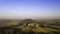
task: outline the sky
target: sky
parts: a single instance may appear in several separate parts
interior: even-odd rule
[[[42,19],[47,18],[60,18],[60,0],[0,0],[0,19],[27,19],[28,18],[37,19],[44,18]]]

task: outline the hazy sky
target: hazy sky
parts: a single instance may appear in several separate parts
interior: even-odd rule
[[[59,19],[60,15],[60,0],[0,0],[0,19],[15,19],[28,18],[54,18],[58,17]]]

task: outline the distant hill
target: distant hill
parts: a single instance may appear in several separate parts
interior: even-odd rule
[[[4,22],[3,20],[3,24],[1,21],[0,26],[7,26],[18,25],[20,23],[17,21],[6,21]]]

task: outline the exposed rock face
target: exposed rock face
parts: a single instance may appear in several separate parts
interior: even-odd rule
[[[26,26],[31,27],[39,27],[39,24],[37,23],[30,23]]]
[[[39,25],[40,24],[31,19],[26,19],[22,21],[19,25],[21,26],[21,24],[29,27],[38,27]]]

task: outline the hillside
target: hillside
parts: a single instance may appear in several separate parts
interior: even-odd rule
[[[4,23],[0,28],[0,33],[2,34],[10,34],[8,33],[13,34],[60,34],[60,26],[58,25],[53,24],[52,26],[50,22],[50,24],[45,22],[44,23],[40,22],[36,22],[36,21],[29,19],[31,20],[27,19],[25,20],[20,21],[22,22],[16,21],[12,21],[8,23]],[[3,26],[3,27],[2,28],[2,26]],[[4,32],[5,33],[3,33],[3,32]]]

